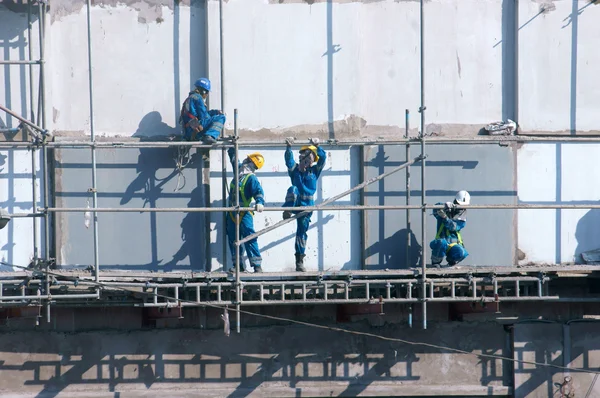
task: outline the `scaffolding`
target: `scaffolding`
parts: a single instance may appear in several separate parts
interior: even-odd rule
[[[237,166],[240,147],[285,147],[285,142],[241,141],[238,135],[238,109],[234,111],[234,136],[224,138],[216,145],[181,141],[159,142],[96,141],[94,120],[90,1],[87,0],[87,21],[89,101],[91,135],[89,141],[55,141],[46,129],[44,55],[45,23],[48,4],[44,1],[37,1],[39,17],[39,59],[33,59],[31,44],[33,0],[28,0],[28,20],[29,56],[27,60],[0,61],[4,65],[29,65],[29,81],[33,83],[33,67],[39,67],[39,86],[37,114],[33,113],[34,105],[33,85],[29,84],[30,114],[28,118],[21,116],[0,104],[0,109],[21,122],[18,129],[5,129],[5,132],[23,131],[28,137],[27,141],[0,142],[0,149],[26,148],[32,152],[32,212],[11,214],[11,218],[32,217],[34,257],[28,270],[0,274],[0,308],[11,306],[46,306],[46,319],[50,323],[51,305],[85,306],[102,305],[125,305],[139,307],[176,308],[206,306],[236,306],[238,331],[240,331],[240,306],[328,304],[370,304],[382,306],[387,303],[406,304],[409,308],[409,323],[412,327],[413,306],[421,306],[422,328],[427,329],[427,303],[467,302],[498,306],[503,302],[537,301],[542,302],[600,302],[600,295],[584,295],[560,294],[550,289],[550,284],[564,278],[596,276],[597,266],[475,267],[440,269],[427,268],[427,249],[422,249],[420,267],[406,270],[242,274],[240,270],[240,244],[296,219],[300,214],[259,231],[252,235],[240,240],[239,221],[241,212],[255,210],[240,206],[237,196],[235,203],[227,207],[171,208],[98,208],[97,198],[96,150],[119,148],[201,148],[221,152],[223,161],[222,180],[223,203],[227,203],[225,148],[234,147]],[[158,273],[145,272],[123,273],[103,271],[99,257],[98,230],[98,212],[201,212],[234,213],[237,220],[235,270],[234,276],[220,272]],[[411,209],[421,212],[421,243],[426,241],[426,214],[428,210],[444,207],[427,204],[425,158],[427,145],[450,144],[485,144],[506,146],[512,143],[539,142],[600,142],[600,137],[551,137],[495,136],[464,138],[427,137],[425,133],[425,115],[424,76],[421,68],[420,131],[418,137],[409,138],[409,110],[405,112],[405,137],[391,140],[329,140],[321,145],[328,146],[404,145],[406,149],[406,163],[370,179],[315,206],[299,207],[266,207],[263,211],[320,211],[345,210],[366,212],[376,210],[406,210],[407,228],[412,231]],[[94,241],[93,248],[94,266],[92,272],[68,272],[52,269],[50,256],[51,216],[63,212],[87,212],[92,210]],[[91,192],[93,199],[92,208],[51,207],[49,181],[49,149],[76,148],[91,150]],[[406,170],[406,205],[364,205],[364,198],[360,205],[329,205],[337,200],[401,170]],[[503,204],[499,205],[469,205],[468,209],[600,209],[600,205],[563,205]],[[421,162],[421,205],[410,205],[411,165]],[[41,153],[41,169],[43,184],[43,207],[38,208],[37,171],[37,153]],[[44,254],[39,251],[40,230],[37,219],[43,219]],[[420,155],[409,161],[410,145],[420,145]],[[423,1],[421,1],[421,65],[423,61]],[[220,29],[221,51],[223,42],[221,0],[220,9]],[[224,109],[223,81],[221,77],[221,104]],[[226,254],[227,239],[223,238],[223,250]],[[410,248],[410,235],[405,245]],[[221,75],[224,61],[221,54]]]

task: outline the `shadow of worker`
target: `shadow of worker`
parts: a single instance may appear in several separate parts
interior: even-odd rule
[[[378,254],[379,260],[378,264],[368,266],[368,269],[408,269],[416,267],[420,261],[422,247],[418,242],[413,232],[406,229],[401,229],[391,236],[383,240],[378,241],[366,249],[365,259]],[[410,235],[410,250],[407,258],[407,240]]]
[[[157,200],[161,197],[164,185],[177,176],[177,148],[140,148],[138,159],[136,166],[137,177],[133,180],[127,188],[120,202],[121,205],[127,204],[140,192],[139,196],[143,199],[143,208],[149,203],[151,207],[155,207]],[[138,128],[132,136],[139,138],[141,142],[148,141],[161,141],[161,138],[171,140],[178,135],[178,129],[170,126],[163,122],[160,112],[153,111],[144,116],[140,122]],[[162,169],[173,170],[170,174],[163,178],[157,178],[157,172]]]
[[[574,255],[574,262],[578,264],[586,263],[582,257],[582,253],[591,251],[595,251],[595,253],[589,253],[590,259],[593,263],[600,264],[600,209],[591,209],[579,220],[576,227],[575,236],[577,243]]]
[[[210,264],[207,270],[206,264],[205,247],[204,241],[205,237],[205,217],[207,213],[201,212],[189,212],[184,218],[181,223],[181,234],[182,244],[180,249],[173,255],[173,259],[165,264],[165,271],[171,271],[179,265],[177,264],[189,256],[190,266],[191,270],[196,271],[205,271],[210,272]],[[196,208],[204,206],[204,202],[203,191],[201,187],[197,187],[191,193],[191,198],[188,204],[188,208]]]

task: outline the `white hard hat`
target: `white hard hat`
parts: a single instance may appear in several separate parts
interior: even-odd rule
[[[456,194],[455,199],[456,203],[460,205],[469,205],[470,203],[470,195],[467,191],[463,190],[461,190]]]

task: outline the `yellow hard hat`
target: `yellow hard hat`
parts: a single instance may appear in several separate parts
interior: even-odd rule
[[[319,158],[319,157],[317,154],[317,150],[316,146],[312,145],[309,145],[301,147],[300,152],[300,153],[306,150],[309,150],[313,152],[315,156],[315,162],[318,162]]]
[[[246,157],[251,160],[256,167],[258,169],[262,168],[265,162],[264,158],[262,154],[258,152],[257,152],[250,154]]]

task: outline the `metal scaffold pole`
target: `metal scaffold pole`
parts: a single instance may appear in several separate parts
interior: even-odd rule
[[[413,265],[410,263],[411,253],[411,242],[412,232],[410,208],[409,210],[407,207],[406,212],[406,228],[407,232],[406,251],[406,267]],[[409,206],[410,204],[410,165],[406,169],[406,205]],[[408,139],[409,137],[409,118],[410,112],[407,108],[405,111],[405,138]],[[412,304],[409,304],[408,309],[408,324],[412,329],[412,321],[413,309]],[[407,162],[410,157],[410,144],[407,143],[405,149],[405,158]]]
[[[220,83],[221,105],[221,111],[225,114],[225,82],[224,75],[225,71],[224,60],[224,27],[223,0],[219,0],[219,32],[220,54]],[[226,176],[227,172],[226,161],[227,157],[226,150],[223,146],[221,151],[222,171],[222,196],[224,205],[227,201],[227,178]],[[226,267],[227,251],[227,240],[226,229],[227,215],[225,212],[222,217],[223,229],[221,232],[223,236],[222,253],[223,263],[223,267]],[[224,127],[221,133],[221,137],[225,138],[225,129]]]
[[[37,159],[38,153],[35,146],[31,146],[32,164],[32,210],[35,212],[37,208],[37,201],[38,194],[37,187]],[[29,73],[29,118],[35,123],[34,103],[33,78],[33,64],[29,63],[28,71]],[[36,264],[40,256],[39,250],[39,222],[37,218],[33,218],[33,260]],[[32,7],[31,0],[28,0],[28,27],[27,31],[28,35],[28,60],[33,62],[32,33]]]
[[[422,225],[421,238],[422,251],[421,255],[422,279],[422,289],[421,293],[422,301],[422,321],[423,329],[427,329],[427,311],[426,292],[427,284],[426,279],[427,275],[426,262],[427,257],[426,242],[426,170],[425,160],[421,168],[421,203],[423,207],[421,211],[421,221]],[[421,104],[419,110],[421,117],[420,133],[421,145],[421,157],[425,157],[425,132],[426,128],[425,121],[425,100],[424,57],[424,0],[420,0],[420,65],[421,87]]]
[[[40,1],[38,4],[39,16],[39,42],[40,64],[40,73],[39,77],[40,83],[40,87],[38,107],[38,122],[41,127],[40,131],[44,134],[46,133],[45,86],[45,61],[44,57],[45,41],[45,28],[46,4]],[[44,256],[46,273],[45,278],[45,282],[46,293],[50,298],[50,279],[49,275],[50,253],[50,220],[48,210],[44,211]],[[49,175],[48,167],[49,159],[47,146],[43,145],[42,154],[43,152],[43,174],[44,196],[44,205],[46,209],[49,207]],[[46,320],[49,324],[51,320],[51,301],[49,297],[46,303]]]
[[[240,311],[242,298],[242,294],[240,275],[240,247],[239,243],[240,239],[240,201],[239,203],[240,193],[239,166],[239,148],[237,140],[238,136],[237,124],[238,110],[234,109],[234,127],[235,149],[235,153],[234,174],[233,179],[235,183],[235,191],[231,192],[235,195],[235,205],[236,209],[235,214],[236,224],[235,228],[236,238],[235,268],[236,286],[236,323],[237,333],[240,333],[241,325],[241,315]],[[228,213],[224,213],[226,217]],[[225,259],[223,263],[227,263]]]
[[[90,0],[87,0],[87,35],[88,57],[88,66],[89,72],[88,76],[89,84],[89,100],[90,122],[90,142],[95,142],[94,110],[93,97],[93,75],[92,60],[91,29],[91,7]],[[93,241],[94,269],[96,282],[99,282],[99,249],[98,226],[98,219],[97,212],[93,211],[92,213],[93,221]],[[92,186],[90,190],[92,194],[92,206],[94,210],[98,207],[97,184],[96,148],[92,145],[91,150],[92,174]],[[100,289],[97,287],[96,292],[99,298],[100,296]]]

